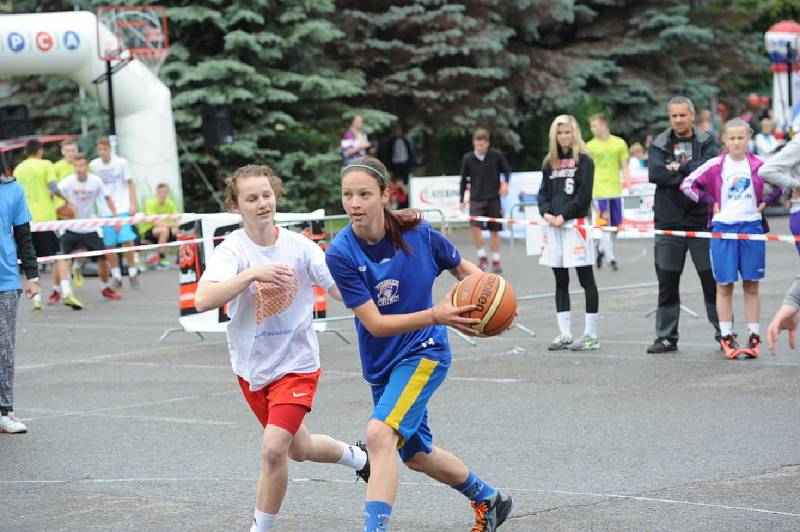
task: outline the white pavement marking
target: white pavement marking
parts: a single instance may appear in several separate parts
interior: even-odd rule
[[[610,499],[617,499],[646,502],[693,506],[725,510],[761,513],[800,518],[800,513],[787,512],[760,508],[706,503],[673,499],[618,494],[523,488],[497,487],[503,491],[527,493],[541,493],[579,497],[588,497]],[[79,479],[27,480],[0,480],[0,485],[27,484],[88,484],[158,482],[250,482],[252,479],[212,477],[133,477],[135,478]],[[306,478],[291,478],[290,482],[301,483],[327,483],[352,484],[353,480]],[[444,488],[443,484],[424,482],[400,482],[399,485],[410,486]]]
[[[154,348],[103,355],[98,355],[93,357],[35,364],[20,366],[16,368],[16,372],[52,368],[73,365],[96,364],[111,360],[129,357],[154,355],[161,354],[165,352],[177,352],[188,349],[192,349],[201,346],[225,346],[226,342],[198,342],[194,344],[190,344],[169,346],[162,346]]]
[[[68,416],[83,416],[120,410],[165,404],[198,399],[205,399],[210,397],[241,393],[240,390],[227,390],[229,391],[214,392],[198,395],[178,397],[162,400],[127,404],[97,409],[72,411],[55,414],[26,418],[25,421],[37,420]]]

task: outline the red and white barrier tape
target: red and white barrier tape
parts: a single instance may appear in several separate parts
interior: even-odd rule
[[[633,232],[645,235],[660,235],[690,238],[721,239],[767,241],[779,241],[793,243],[800,241],[800,236],[771,234],[754,234],[724,233],[705,231],[666,230],[660,229],[642,229],[634,227],[624,226],[619,227],[599,226],[588,224],[583,224],[579,226],[590,230],[594,228],[609,232]],[[546,225],[545,223],[535,220],[525,220],[485,217],[479,216],[470,216],[452,221],[468,221],[531,225]],[[578,227],[577,223],[569,227]]]
[[[162,244],[150,244],[134,245],[126,247],[119,247],[111,249],[92,251],[79,252],[70,254],[64,254],[41,257],[36,258],[39,263],[47,263],[59,260],[67,260],[75,258],[97,257],[107,255],[113,253],[122,253],[130,251],[141,251],[152,250],[165,247],[175,247],[185,245],[205,242],[208,238],[197,238],[188,240],[178,240]],[[211,241],[222,240],[228,235],[224,235],[210,238]]]
[[[171,220],[180,220],[183,214],[147,215],[138,213],[132,216],[117,218],[100,218],[78,219],[41,222],[35,222],[31,224],[31,231],[33,232],[96,228],[106,226],[137,224],[145,222],[157,222]]]

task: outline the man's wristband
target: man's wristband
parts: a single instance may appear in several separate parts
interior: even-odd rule
[[[29,279],[28,278],[28,282],[33,282],[38,284],[39,282],[39,277],[34,277]]]

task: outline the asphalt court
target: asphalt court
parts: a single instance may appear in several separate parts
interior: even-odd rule
[[[699,284],[689,260],[682,287],[683,302],[701,317],[681,316],[680,352],[653,356],[644,352],[653,339],[654,319],[645,315],[656,303],[651,240],[617,240],[619,271],[599,270],[601,350],[587,353],[549,352],[545,349],[556,333],[552,272],[517,250],[514,257],[505,246],[506,275],[519,295],[540,295],[521,303],[519,321],[537,333],[535,339],[518,329],[494,339],[480,339],[474,348],[452,334],[453,362],[450,375],[431,403],[430,420],[436,443],[457,454],[487,480],[514,496],[515,514],[500,530],[800,530],[800,355],[789,350],[783,337],[777,355],[746,361],[725,361],[713,341],[713,331],[703,315]],[[33,315],[26,300],[19,304],[16,395],[17,412],[30,428],[28,434],[0,436],[0,488],[3,509],[0,530],[181,530],[192,531],[247,530],[252,516],[260,427],[246,406],[231,371],[223,335],[172,334],[159,344],[162,331],[177,324],[177,273],[147,271],[137,292],[126,288],[124,301],[102,301],[96,279],[89,279],[78,295],[88,307],[82,313],[58,306]],[[291,463],[289,487],[277,530],[298,531],[360,531],[365,485],[343,466]],[[357,350],[329,332],[319,334],[324,372],[308,427],[347,441],[362,439],[371,404],[368,387],[361,378]],[[470,530],[472,513],[462,495],[413,472],[403,470],[391,530],[416,531]],[[763,330],[798,270],[800,258],[791,244],[768,243],[767,278],[761,285]],[[573,295],[573,334],[579,335],[583,325],[583,294]],[[473,256],[467,232],[452,236],[466,258]],[[332,323],[351,342],[356,341],[350,320]],[[453,280],[444,275],[435,286],[438,299]],[[770,220],[775,232],[788,233],[786,218]],[[741,290],[736,289],[735,313],[743,316]],[[330,315],[345,315],[347,311],[332,302]],[[580,289],[573,272],[570,286]]]

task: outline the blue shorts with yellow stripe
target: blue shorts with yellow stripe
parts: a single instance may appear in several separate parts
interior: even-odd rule
[[[400,434],[399,453],[404,462],[409,460],[418,452],[430,453],[432,449],[432,436],[427,420],[427,404],[434,392],[443,383],[449,368],[449,362],[445,363],[419,356],[400,361],[392,370],[385,384],[372,386],[373,401],[375,406],[371,418],[384,422]]]

